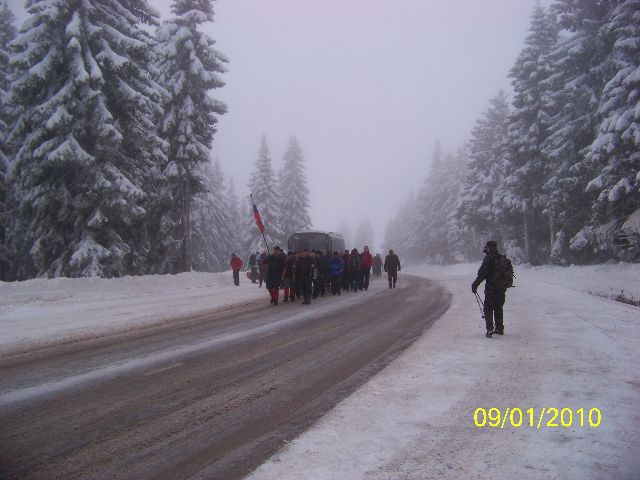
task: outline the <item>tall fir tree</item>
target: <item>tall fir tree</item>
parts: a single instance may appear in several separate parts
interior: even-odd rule
[[[587,230],[591,233],[591,246],[596,252],[605,251],[611,256],[628,261],[640,261],[640,0],[623,0],[613,9],[606,29],[613,36],[614,42],[611,58],[614,65],[614,72],[604,88],[598,113],[603,117],[596,137],[589,147],[587,158],[595,170],[595,177],[587,184],[587,190],[597,195],[592,214],[591,223]]]
[[[245,242],[243,238],[244,226],[244,216],[240,214],[245,212],[240,207],[240,203],[236,193],[234,180],[231,178],[227,187],[225,196],[227,208],[229,213],[229,224],[230,238],[229,242],[231,246],[232,253],[237,253],[241,255],[243,252]]]
[[[438,203],[439,189],[444,188],[447,182],[443,183],[438,183],[446,179],[439,178],[439,174],[443,169],[442,165],[443,161],[443,152],[439,141],[437,141],[434,150],[430,166],[429,174],[423,184],[417,195],[417,210],[423,213],[418,217],[418,221],[415,227],[415,234],[412,238],[415,243],[414,245],[407,245],[411,250],[415,250],[419,257],[424,258],[434,251],[430,244],[435,240],[435,233],[438,225],[443,223],[442,211],[438,207]]]
[[[508,147],[508,133],[510,108],[506,94],[501,90],[490,102],[490,107],[476,123],[471,133],[471,138],[468,144],[468,151],[461,194],[460,205],[457,211],[458,217],[463,227],[469,229],[476,242],[483,238],[487,239],[491,238],[501,243],[506,224],[503,213],[498,211],[494,196],[497,187],[503,180],[504,163]]]
[[[354,241],[351,226],[347,221],[343,219],[339,222],[337,231],[336,232],[342,235],[344,239],[345,243],[345,248],[349,248],[350,246],[355,245],[353,242]]]
[[[468,226],[459,221],[458,215],[464,186],[466,157],[467,153],[466,146],[461,146],[455,154],[449,154],[445,158],[443,178],[448,178],[447,187],[442,193],[441,202],[438,207],[443,211],[444,223],[439,226],[440,231],[437,244],[441,250],[442,262],[448,264],[468,260],[478,246],[471,243],[473,230]]]
[[[213,164],[205,164],[205,172],[208,187],[206,191],[201,192],[194,198],[192,227],[193,233],[193,266],[196,271],[205,271],[214,272],[226,270],[228,266],[229,258],[236,246],[233,242],[234,238],[232,213],[229,207],[229,200],[226,195],[224,184],[224,177],[220,163],[217,159]]]
[[[169,92],[164,106],[165,112],[159,124],[159,131],[169,145],[168,162],[163,172],[168,181],[166,192],[170,198],[170,207],[165,213],[164,223],[170,230],[164,233],[174,240],[174,254],[179,255],[176,263],[178,271],[190,271],[193,267],[193,229],[192,220],[194,199],[208,190],[205,171],[219,115],[226,113],[226,106],[221,102],[209,96],[209,91],[224,86],[218,74],[225,72],[223,64],[227,61],[226,57],[214,49],[215,41],[198,29],[201,24],[213,21],[214,14],[211,0],[173,0],[172,11],[176,17],[163,23],[157,32],[159,81]]]
[[[281,212],[279,211],[280,201],[276,187],[276,181],[271,159],[265,136],[263,134],[258,157],[255,163],[255,168],[251,175],[248,187],[253,196],[253,200],[260,212],[265,229],[265,237],[269,250],[278,245],[285,249],[285,236],[280,224]],[[252,204],[250,198],[247,203],[248,225],[245,251],[263,250],[265,246],[263,237],[254,220]]]
[[[9,45],[16,35],[15,16],[5,1],[0,4],[0,281],[6,280],[9,258],[9,252],[5,245],[5,228],[8,215],[6,201],[7,188],[6,177],[9,167],[8,152],[6,148],[6,139],[10,116],[7,101],[7,97],[10,84]]]
[[[305,175],[305,166],[303,152],[295,135],[289,139],[289,143],[283,158],[283,164],[279,174],[279,197],[280,205],[279,210],[281,215],[280,224],[285,238],[289,238],[294,232],[311,229],[311,221],[309,213],[309,192]]]
[[[547,109],[549,116],[548,136],[543,143],[543,153],[546,159],[545,176],[542,192],[546,202],[545,213],[549,220],[550,262],[562,264],[580,260],[581,254],[569,248],[571,240],[588,220],[593,197],[585,192],[585,185],[591,177],[592,169],[585,159],[586,148],[593,141],[600,119],[597,111],[603,88],[612,66],[609,55],[612,45],[611,37],[604,28],[613,3],[578,0],[560,0],[551,6],[558,15],[559,25],[565,32],[556,46],[547,56],[552,72],[542,85],[549,91]]]
[[[418,207],[416,192],[410,191],[406,199],[398,209],[395,215],[391,217],[385,229],[384,238],[382,245],[382,250],[385,254],[389,249],[393,249],[400,257],[410,261],[423,261],[424,249],[415,238],[417,235],[417,219],[421,217]]]
[[[502,209],[518,214],[520,218],[514,228],[522,230],[522,244],[524,260],[530,263],[540,263],[548,259],[548,229],[542,213],[545,206],[545,200],[542,194],[546,160],[543,150],[543,143],[548,134],[549,124],[547,92],[543,86],[551,71],[547,57],[557,41],[558,29],[554,16],[547,13],[539,4],[534,7],[529,32],[525,44],[509,74],[514,88],[513,107],[509,130],[510,152],[505,163],[506,171],[502,188],[498,189],[499,203]]]
[[[17,109],[8,139],[13,159],[10,199],[16,212],[11,219],[9,245],[16,262],[13,277],[50,276],[115,276],[143,273],[149,251],[145,199],[155,181],[156,166],[164,160],[164,143],[154,133],[156,120],[161,112],[157,86],[148,77],[154,43],[141,24],[157,25],[156,16],[144,0],[70,0],[66,2],[51,0],[28,0],[26,6],[30,17],[12,44],[11,65],[15,73],[8,100]]]
[[[357,248],[359,252],[362,252],[365,245],[370,246],[368,247],[373,248],[374,242],[374,233],[373,226],[369,217],[366,217],[358,223],[355,235],[354,248]]]

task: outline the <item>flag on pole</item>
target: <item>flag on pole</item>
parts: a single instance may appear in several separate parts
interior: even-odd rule
[[[253,211],[256,224],[260,230],[263,235],[264,235],[265,228],[262,222],[261,216],[254,202],[253,205]]]

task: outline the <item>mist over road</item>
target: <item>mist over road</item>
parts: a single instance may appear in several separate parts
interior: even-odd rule
[[[240,478],[258,465],[285,442],[291,439],[390,362],[450,307],[451,297],[443,288],[421,278],[401,275],[397,289],[389,290],[384,280],[373,281],[369,291],[315,299],[311,306],[284,304],[272,308],[267,299],[220,313],[178,319],[172,323],[143,328],[100,338],[55,345],[0,357],[0,478],[77,478]]]

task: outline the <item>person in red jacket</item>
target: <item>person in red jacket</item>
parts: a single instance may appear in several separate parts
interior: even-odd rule
[[[244,264],[241,258],[232,253],[230,262],[230,266],[233,272],[233,278],[235,286],[240,286],[239,279],[239,271],[243,268]]]
[[[369,250],[369,246],[364,246],[364,250],[361,255],[360,262],[360,266],[363,282],[364,291],[368,290],[370,274],[370,271],[373,264],[373,258]]]

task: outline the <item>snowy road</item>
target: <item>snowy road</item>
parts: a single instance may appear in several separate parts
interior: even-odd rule
[[[369,292],[320,299],[307,308],[299,304],[269,307],[263,299],[213,314],[199,314],[168,322],[35,348],[27,348],[0,356],[0,465],[2,478],[238,478],[245,474],[384,367],[448,309],[451,296],[428,280],[405,276],[397,289],[386,289],[383,281],[375,282]]]

